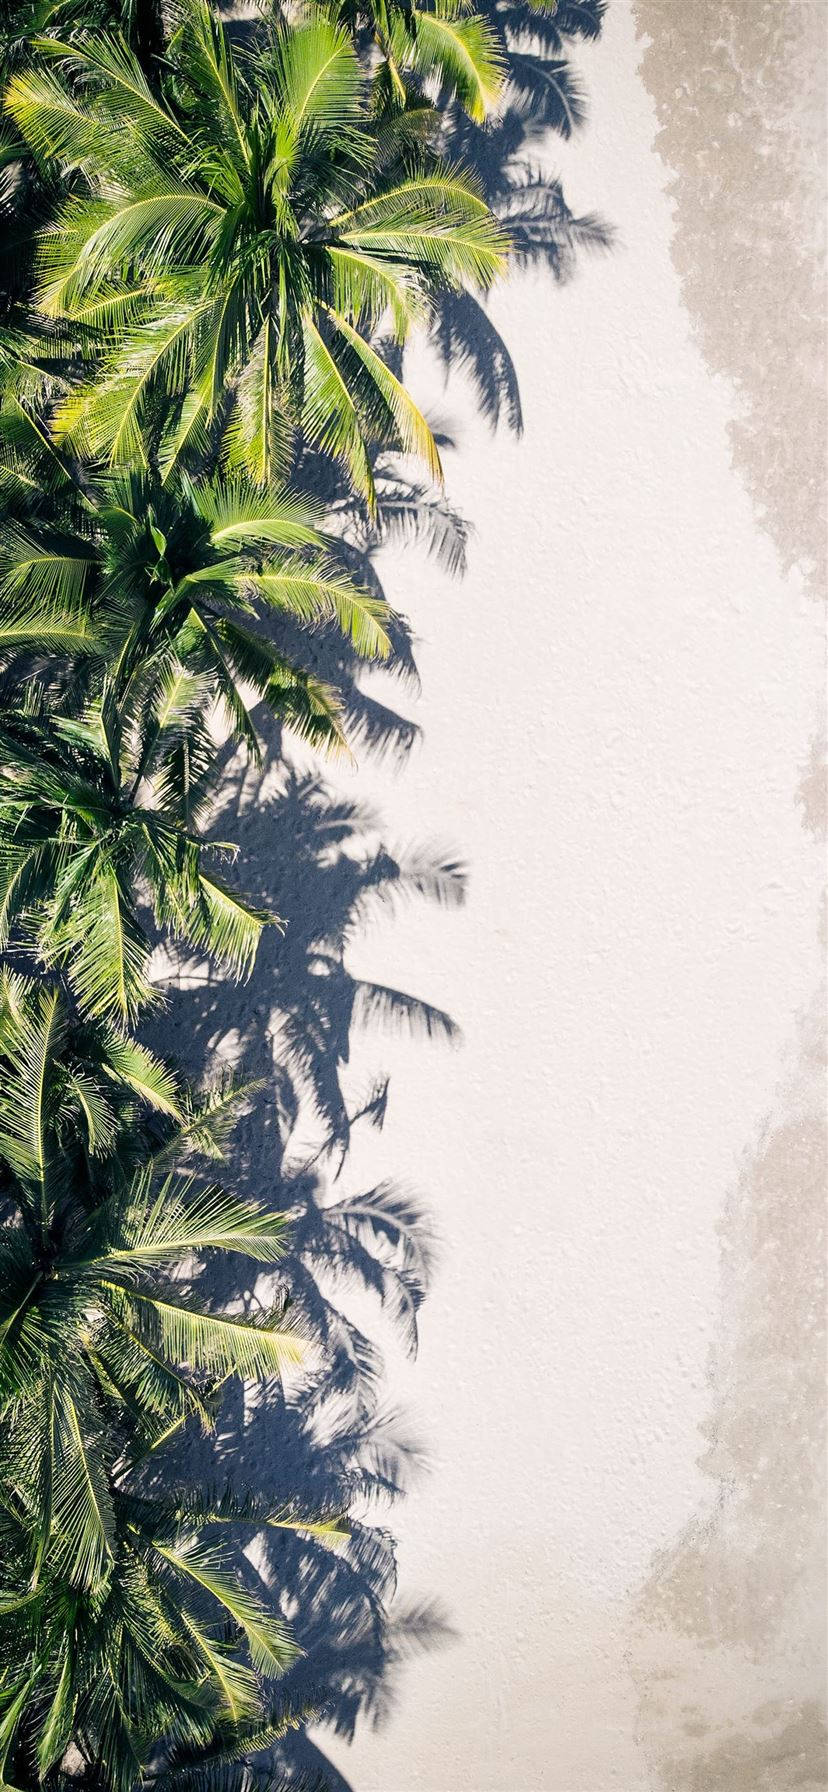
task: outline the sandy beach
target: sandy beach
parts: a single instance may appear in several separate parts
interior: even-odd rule
[[[469,864],[469,899],[455,914],[426,909],[367,929],[351,951],[355,971],[419,991],[459,1021],[462,1046],[357,1041],[354,1074],[391,1073],[389,1119],[351,1175],[397,1174],[424,1191],[439,1235],[438,1269],[414,1366],[391,1354],[390,1397],[410,1413],[430,1463],[395,1514],[402,1600],[438,1596],[455,1637],[395,1673],[393,1710],[381,1727],[325,1746],[354,1792],[685,1792],[824,1785],[825,1757],[816,1707],[822,1682],[820,1377],[815,1325],[824,1137],[806,1017],[819,981],[820,847],[808,798],[811,742],[819,726],[821,619],[807,565],[791,566],[734,450],[733,423],[760,430],[750,394],[709,363],[673,254],[683,201],[656,146],[657,110],[639,67],[648,32],[673,27],[675,6],[612,1],[600,40],[577,49],[590,118],[568,144],[550,135],[542,151],[574,210],[598,210],[616,233],[610,252],[578,256],[568,281],[523,272],[494,294],[489,312],[514,357],[524,414],[524,434],[488,429],[461,370],[448,381],[426,347],[408,360],[417,395],[457,440],[445,457],[449,496],[473,526],[466,577],[455,582],[412,549],[381,559],[385,587],[413,624],[422,695],[402,702],[423,736],[403,766],[364,759],[348,791],[376,804],[394,841],[435,836]],[[721,269],[720,310],[748,272],[722,214],[711,211],[709,257]],[[761,59],[753,0],[720,8],[736,46]],[[727,132],[726,93],[712,88],[707,113]],[[764,294],[784,334],[785,292]],[[819,539],[819,499],[804,511]]]
[[[824,1146],[820,981],[822,615],[819,594],[822,335],[815,323],[814,194],[824,13],[726,0],[698,17],[677,0],[611,0],[600,37],[567,50],[588,99],[588,118],[566,141],[551,130],[532,150],[575,214],[598,214],[612,239],[603,250],[576,249],[560,269],[519,270],[490,297],[489,318],[513,357],[524,427],[485,418],[470,373],[421,341],[406,353],[406,379],[443,439],[447,497],[470,527],[465,574],[456,578],[416,541],[386,545],[376,563],[390,601],[410,619],[420,688],[372,671],[363,689],[412,724],[402,745],[320,774],[329,790],[377,812],[377,836],[396,854],[426,841],[468,869],[465,902],[366,910],[344,948],[348,974],[418,995],[457,1022],[459,1042],[354,1026],[344,1080],[355,1101],[378,1078],[390,1078],[384,1129],[355,1129],[336,1195],[395,1179],[423,1196],[436,1261],[413,1361],[374,1299],[336,1294],[386,1353],[381,1402],[412,1441],[405,1501],[372,1516],[397,1538],[399,1661],[389,1658],[353,1741],[324,1724],[311,1732],[340,1792],[819,1792],[825,1782],[822,1298]],[[234,1001],[240,1018],[266,1013],[279,946]],[[275,901],[283,860],[272,845]]]

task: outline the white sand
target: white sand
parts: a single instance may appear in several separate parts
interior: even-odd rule
[[[410,1662],[385,1727],[361,1730],[353,1747],[319,1736],[356,1792],[632,1792],[641,1789],[800,1785],[776,1737],[813,1689],[799,1655],[755,1629],[727,1657],[733,1683],[714,1719],[699,1710],[693,1671],[675,1679],[677,1651],[697,1649],[639,1613],[654,1558],[722,1494],[698,1462],[714,1400],[706,1372],[721,1325],[718,1229],[742,1162],[774,1107],[817,976],[818,851],[795,803],[816,719],[821,640],[818,613],[795,572],[785,576],[730,457],[727,430],[737,399],[696,347],[671,256],[671,210],[628,0],[612,0],[603,39],[577,53],[590,98],[590,125],[571,146],[550,139],[547,155],[575,209],[599,209],[619,233],[611,255],[582,260],[564,288],[542,274],[514,278],[490,307],[516,360],[527,425],[522,439],[488,432],[460,378],[447,390],[425,350],[407,363],[417,394],[457,432],[445,465],[450,496],[475,526],[466,580],[455,584],[415,551],[384,556],[386,589],[416,628],[423,697],[407,700],[425,738],[402,772],[365,760],[348,791],[377,802],[396,840],[437,836],[468,860],[472,879],[466,908],[373,926],[352,954],[352,969],[415,990],[453,1013],[466,1034],[460,1050],[368,1038],[357,1048],[356,1073],[391,1070],[390,1117],[352,1173],[398,1174],[427,1194],[442,1238],[440,1267],[413,1369],[391,1353],[390,1393],[411,1411],[433,1464],[396,1515],[403,1598],[439,1596],[457,1633],[453,1646]],[[750,1724],[768,1746],[747,1779],[737,1763]],[[738,1750],[705,1776],[704,1750]],[[763,1573],[746,1537],[743,1579]]]

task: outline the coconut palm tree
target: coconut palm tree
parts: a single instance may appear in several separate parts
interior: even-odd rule
[[[262,481],[286,466],[297,432],[343,462],[355,486],[374,504],[372,452],[379,445],[419,454],[436,476],[440,457],[425,419],[372,339],[386,324],[399,345],[442,289],[486,288],[503,266],[505,239],[471,181],[414,147],[423,122],[378,127],[367,113],[367,82],[346,31],[323,18],[275,33],[269,51],[247,64],[205,4],[195,4],[170,46],[167,97],[157,99],[127,47],[102,41],[76,45],[43,40],[43,50],[59,59],[64,75],[24,70],[9,85],[5,104],[34,153],[75,171],[73,195],[42,243],[41,310],[97,330],[112,342],[93,389],[83,385],[58,407],[56,425],[116,463],[144,457],[147,432],[161,431],[164,470],[204,445],[209,426],[222,422],[230,456]]]
[[[142,1467],[192,1414],[209,1430],[215,1389],[229,1375],[272,1377],[300,1356],[303,1343],[283,1322],[280,1302],[258,1319],[205,1309],[192,1293],[204,1255],[229,1250],[267,1265],[283,1253],[283,1218],[160,1162],[187,1150],[193,1130],[170,1075],[149,1052],[103,1025],[79,1020],[60,987],[36,987],[6,970],[0,980],[0,1197],[7,1220],[0,1244],[0,1556],[3,1649],[0,1658],[0,1776],[5,1784],[39,1785],[72,1742],[88,1762],[105,1762],[104,1784],[121,1789],[135,1785],[147,1755],[165,1738],[200,1749],[263,1731],[273,1721],[265,1686],[297,1653],[282,1619],[237,1576],[224,1538],[280,1527],[335,1537],[343,1528],[337,1516],[306,1519],[263,1503],[183,1490],[154,1496],[142,1482]]]
[[[355,655],[383,659],[390,652],[387,605],[353,583],[312,521],[308,508],[286,492],[256,489],[247,478],[191,480],[183,471],[164,481],[149,467],[111,472],[76,464],[54,447],[42,423],[18,396],[0,410],[0,492],[6,513],[0,527],[0,657],[38,652],[46,663],[65,653],[99,674],[105,668],[119,701],[138,677],[146,704],[175,664],[182,680],[200,693],[203,710],[218,702],[225,731],[238,736],[257,757],[257,737],[245,697],[245,686],[284,724],[322,747],[342,743],[335,696],[281,651],[271,635],[281,616],[313,627],[331,620],[342,631]]]
[[[139,1441],[194,1411],[209,1424],[202,1388],[203,1376],[275,1373],[301,1356],[301,1341],[267,1315],[263,1321],[207,1313],[171,1275],[185,1258],[225,1249],[270,1265],[283,1255],[284,1220],[166,1164],[187,1151],[193,1130],[209,1124],[209,1113],[187,1118],[170,1074],[149,1051],[106,1024],[78,1018],[61,985],[41,986],[5,970],[0,981],[0,1198],[14,1218],[1,1239],[0,1386],[3,1402],[26,1406],[42,1436],[47,1464],[57,1436],[65,1455],[81,1458],[83,1429],[101,1399],[121,1409]],[[82,1584],[95,1585],[107,1553],[106,1527],[89,1508],[89,1535],[67,1566]],[[33,1455],[20,1427],[8,1448],[18,1452],[21,1474]],[[54,1509],[55,1472],[44,1482],[47,1513]],[[169,1136],[147,1122],[147,1112],[161,1116]]]
[[[323,9],[328,17],[345,25],[358,47],[369,44],[378,60],[374,72],[374,104],[378,111],[408,109],[430,88],[438,87],[447,99],[454,99],[477,123],[482,123],[500,95],[503,78],[503,61],[498,37],[486,17],[472,11],[468,0],[429,0],[418,6],[407,0],[329,0]]]
[[[262,927],[275,917],[249,906],[216,875],[209,860],[235,850],[228,843],[208,844],[193,828],[215,784],[216,754],[200,712],[200,696],[172,666],[147,707],[137,678],[126,701],[117,704],[109,681],[80,718],[46,705],[35,686],[23,704],[8,708],[0,721],[0,947],[33,951],[42,967],[62,969],[81,1009],[90,1016],[115,1019],[122,1027],[134,1021],[143,1006],[157,998],[147,965],[153,942],[142,917],[142,895],[157,926],[207,949],[240,976],[252,965]]]
[[[286,1623],[244,1584],[227,1549],[219,1550],[180,1521],[174,1503],[114,1491],[108,1514],[111,1561],[106,1579],[93,1593],[78,1587],[49,1562],[41,1585],[33,1590],[21,1574],[27,1540],[26,1523],[16,1522],[5,1494],[0,1503],[0,1548],[4,1576],[3,1617],[5,1662],[1,1686],[6,1710],[0,1722],[0,1757],[4,1785],[18,1789],[70,1783],[109,1792],[132,1792],[142,1785],[147,1763],[169,1747],[205,1750],[235,1740],[237,1749],[251,1736],[261,1747],[281,1732],[268,1683],[283,1673],[297,1653]],[[60,1763],[71,1747],[76,1771],[69,1782],[59,1774]]]

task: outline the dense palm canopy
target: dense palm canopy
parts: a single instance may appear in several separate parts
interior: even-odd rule
[[[266,1266],[280,1260],[284,1246],[284,1219],[215,1185],[196,1171],[167,1167],[210,1140],[210,1102],[187,1114],[171,1075],[146,1049],[104,1024],[79,1020],[58,985],[40,988],[6,971],[0,982],[0,1199],[7,1219],[0,1250],[0,1547],[3,1641],[0,1656],[0,1766],[9,1784],[9,1759],[34,1757],[42,1775],[59,1760],[73,1735],[91,1761],[104,1750],[111,1785],[128,1789],[161,1738],[203,1748],[240,1723],[258,1738],[270,1723],[266,1682],[289,1666],[296,1652],[284,1622],[244,1585],[232,1563],[233,1542],[269,1527],[306,1529],[336,1538],[338,1518],[306,1517],[264,1503],[182,1489],[154,1495],[142,1481],[142,1467],[191,1417],[210,1431],[217,1390],[229,1375],[272,1377],[303,1356],[303,1340],[284,1321],[280,1298],[255,1319],[219,1311],[198,1298],[199,1265],[211,1252],[232,1251]]]
[[[255,488],[244,478],[191,480],[184,472],[164,483],[155,469],[144,466],[113,472],[78,464],[57,451],[38,419],[15,397],[0,414],[0,492],[5,504],[0,528],[0,656],[38,649],[86,662],[88,674],[107,672],[118,700],[128,701],[137,680],[146,704],[161,685],[177,677],[205,711],[213,700],[223,705],[225,724],[256,752],[256,734],[241,691],[247,684],[283,723],[323,746],[339,739],[334,696],[280,652],[271,626],[286,616],[310,626],[333,620],[358,655],[383,659],[389,651],[386,605],[354,584],[314,524],[306,506],[284,491]]]
[[[184,473],[165,484],[146,467],[109,473],[75,466],[56,451],[34,417],[17,398],[0,417],[0,487],[7,501],[0,531],[0,653],[6,662],[6,699],[0,712],[4,750],[0,781],[0,945],[33,946],[44,965],[63,968],[84,1009],[130,1022],[154,994],[147,967],[153,941],[142,914],[148,904],[157,927],[205,947],[240,974],[250,969],[267,912],[246,905],[219,876],[221,851],[207,846],[198,828],[208,815],[218,768],[216,724],[257,752],[251,697],[293,730],[324,747],[342,740],[334,693],[285,656],[265,625],[287,615],[305,625],[333,618],[357,653],[383,657],[389,648],[383,603],[355,587],[294,498],[250,486],[244,479],[191,481]],[[23,702],[17,692],[22,672],[27,673]]]
[[[109,687],[78,717],[38,701],[37,687],[22,706],[7,709],[0,720],[0,945],[32,949],[43,967],[62,969],[83,1012],[130,1023],[154,996],[148,964],[153,942],[142,912],[146,903],[157,926],[204,947],[242,975],[251,967],[262,926],[273,917],[248,905],[213,869],[222,848],[204,842],[192,823],[210,792],[214,760],[199,714],[193,714],[185,686],[174,672],[147,708],[136,685],[130,703],[117,705]]]
[[[222,425],[230,458],[262,481],[288,465],[296,434],[344,461],[353,484],[373,503],[372,449],[379,444],[418,454],[437,476],[440,460],[429,426],[373,339],[382,324],[401,343],[441,289],[486,288],[503,264],[503,237],[471,180],[416,147],[424,123],[418,109],[389,126],[370,118],[364,74],[346,31],[323,18],[275,34],[268,52],[249,68],[205,5],[195,5],[170,47],[167,97],[157,98],[125,45],[42,40],[43,51],[59,66],[21,72],[9,85],[6,106],[36,157],[57,159],[73,177],[73,193],[42,244],[38,302],[43,313],[95,329],[112,342],[94,384],[71,392],[57,409],[58,429],[114,463],[144,459],[147,432],[156,435],[165,471],[203,450],[211,425]]]
[[[380,1410],[377,1349],[332,1298],[339,1278],[372,1290],[412,1351],[429,1266],[417,1198],[389,1184],[337,1196],[332,1187],[356,1120],[382,1125],[385,1083],[354,1104],[340,1079],[354,1023],[384,1018],[451,1039],[451,1018],[406,992],[354,976],[346,960],[358,915],[407,892],[446,903],[461,899],[463,873],[452,855],[386,852],[373,819],[323,795],[301,757],[373,739],[364,718],[392,715],[358,683],[366,664],[413,674],[406,624],[383,601],[367,558],[388,529],[432,520],[448,542],[438,443],[404,381],[403,345],[424,324],[443,348],[472,319],[480,392],[498,381],[506,352],[480,304],[504,265],[508,234],[520,257],[547,243],[533,209],[542,179],[513,166],[516,108],[570,133],[581,113],[560,43],[600,18],[602,0],[485,0],[305,0],[222,9],[203,0],[9,0],[0,9],[0,1677],[0,1792],[286,1792],[272,1750],[336,1694],[346,1730],[374,1696],[394,1575],[394,1539],[348,1508],[401,1492],[403,1457]],[[253,806],[276,872],[263,881],[248,858],[235,885],[233,841],[220,838],[235,788],[288,733],[300,742],[277,803],[263,772]],[[170,1001],[169,945],[195,987],[173,998],[208,1086],[195,1091],[140,1031]],[[231,1024],[237,1072],[209,1087],[216,1038]],[[274,1153],[252,1161],[235,1125],[245,1103]],[[221,980],[245,981],[258,955],[257,991],[234,1007]],[[311,1159],[290,1155],[303,1120],[323,1137]],[[319,1653],[322,1672],[303,1681],[300,1643]],[[257,1482],[247,1429],[266,1468]]]

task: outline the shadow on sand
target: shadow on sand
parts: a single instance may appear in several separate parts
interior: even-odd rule
[[[228,755],[214,834],[239,840],[238,885],[284,924],[265,930],[251,982],[237,987],[202,964],[178,964],[178,991],[153,1040],[194,1078],[214,1079],[220,1063],[258,1084],[254,1109],[238,1121],[231,1148],[233,1183],[291,1216],[291,1246],[276,1280],[313,1343],[313,1368],[292,1386],[271,1383],[227,1396],[210,1450],[191,1437],[185,1444],[187,1478],[212,1476],[304,1513],[351,1514],[350,1533],[335,1549],[313,1534],[274,1530],[247,1552],[248,1573],[276,1597],[305,1653],[279,1687],[284,1709],[301,1719],[270,1754],[259,1787],[348,1792],[348,1786],[300,1721],[309,1708],[340,1737],[351,1739],[358,1721],[380,1722],[394,1700],[395,1666],[409,1651],[439,1646],[451,1632],[437,1605],[406,1609],[395,1598],[395,1546],[387,1520],[416,1470],[419,1451],[384,1404],[382,1354],[353,1317],[352,1293],[373,1296],[409,1351],[416,1351],[419,1310],[428,1286],[433,1241],[427,1215],[409,1191],[386,1184],[354,1191],[346,1169],[355,1128],[382,1128],[389,1086],[382,1074],[355,1098],[348,1069],[354,1031],[403,1028],[427,1041],[453,1041],[453,1019],[410,993],[357,978],[349,968],[348,950],[374,907],[412,898],[446,906],[463,902],[464,874],[455,857],[428,849],[389,850],[378,817],[339,796],[322,776],[295,769],[273,724],[257,771]],[[609,233],[597,218],[572,214],[558,185],[533,160],[533,150],[551,129],[568,138],[583,119],[583,99],[566,55],[568,43],[599,34],[604,0],[560,0],[554,17],[508,0],[484,6],[501,36],[510,73],[506,97],[497,120],[483,130],[449,109],[446,147],[476,173],[491,205],[510,225],[518,263],[540,263],[557,279],[567,278],[580,249],[608,246]],[[454,577],[463,572],[468,529],[439,496],[380,466],[378,525],[344,490],[331,463],[305,458],[300,479],[325,509],[359,580],[379,592],[372,560],[378,542],[419,540]],[[520,396],[512,358],[483,307],[471,298],[449,297],[440,306],[432,335],[445,364],[471,372],[481,408],[493,427],[522,428]],[[285,623],[279,639],[340,693],[346,729],[356,750],[405,758],[417,738],[417,727],[361,687],[359,664],[331,631],[292,639]],[[411,630],[400,618],[394,625],[394,669],[402,682],[417,686]],[[251,1306],[266,1292],[263,1279],[250,1294],[248,1268],[240,1263],[237,1285],[228,1287],[226,1258],[222,1267],[221,1299]]]
[[[452,1041],[457,1032],[450,1016],[405,991],[354,977],[347,966],[348,945],[374,907],[418,899],[446,906],[463,902],[465,876],[454,859],[426,849],[389,852],[372,813],[335,795],[322,778],[290,769],[275,729],[264,770],[253,771],[237,757],[226,767],[215,835],[243,840],[239,877],[250,897],[279,914],[284,927],[265,930],[251,983],[236,986],[196,961],[177,966],[179,990],[154,1038],[195,1077],[215,1078],[217,1060],[258,1085],[252,1111],[236,1124],[229,1150],[233,1184],[290,1217],[290,1249],[275,1278],[310,1346],[310,1368],[290,1387],[275,1381],[228,1393],[209,1444],[191,1433],[164,1467],[165,1478],[216,1480],[290,1510],[324,1518],[349,1512],[349,1535],[337,1543],[285,1529],[258,1536],[247,1567],[252,1581],[266,1585],[291,1623],[304,1656],[277,1689],[286,1712],[314,1710],[341,1736],[351,1738],[358,1716],[378,1722],[392,1700],[394,1663],[414,1649],[436,1646],[449,1632],[437,1606],[394,1607],[394,1541],[385,1519],[416,1469],[419,1452],[383,1403],[383,1355],[347,1310],[346,1289],[375,1297],[408,1352],[416,1351],[419,1309],[428,1285],[433,1243],[427,1215],[411,1192],[388,1183],[356,1190],[343,1172],[355,1127],[382,1128],[389,1084],[380,1076],[355,1099],[344,1093],[352,1039],[356,1029],[402,1028],[426,1039]],[[290,1732],[271,1759],[279,1785],[339,1789],[346,1785],[302,1728]],[[209,1268],[199,1274],[199,1293],[250,1309],[275,1287],[265,1276],[250,1293],[248,1264],[223,1256],[213,1289]],[[404,752],[408,735],[383,716],[385,749]]]

